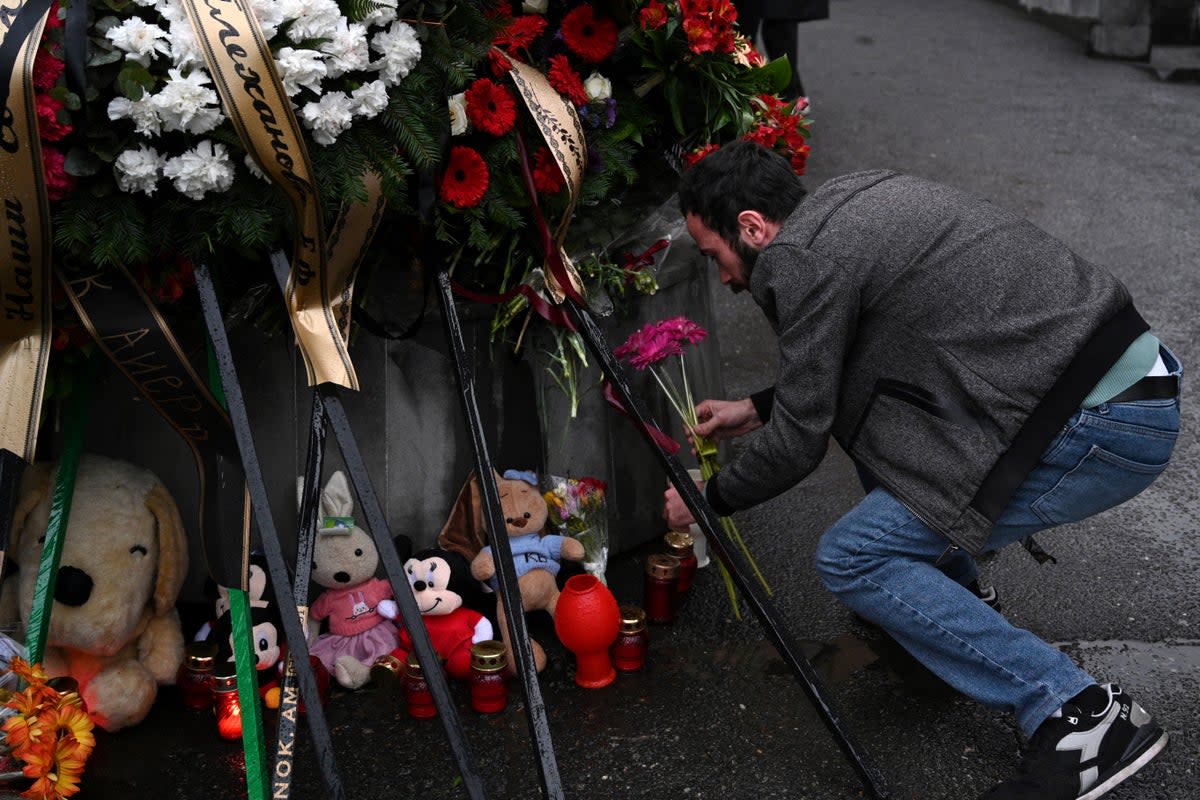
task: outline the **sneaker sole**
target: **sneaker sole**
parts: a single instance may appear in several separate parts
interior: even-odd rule
[[[1160,731],[1158,738],[1154,740],[1132,761],[1084,794],[1079,796],[1076,800],[1096,800],[1133,775],[1158,755],[1167,745],[1169,737],[1166,731]]]

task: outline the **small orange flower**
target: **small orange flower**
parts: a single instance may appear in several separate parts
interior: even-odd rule
[[[63,740],[86,749],[83,758],[87,756],[95,746],[95,740],[93,732],[93,724],[87,713],[77,706],[71,705],[66,705],[58,710],[57,730],[60,734]]]

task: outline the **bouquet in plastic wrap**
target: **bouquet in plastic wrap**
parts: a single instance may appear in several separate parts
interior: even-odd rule
[[[544,496],[549,508],[549,518],[562,534],[575,538],[583,544],[585,551],[583,567],[604,582],[608,551],[608,529],[605,499],[607,483],[593,477],[571,478],[547,476],[547,489]]]

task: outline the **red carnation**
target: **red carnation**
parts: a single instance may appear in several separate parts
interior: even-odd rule
[[[35,97],[35,105],[37,116],[39,134],[42,139],[48,141],[59,141],[65,138],[72,130],[71,126],[60,122],[58,116],[58,112],[64,109],[64,104],[48,94],[37,93]]]
[[[536,155],[533,173],[534,185],[538,192],[549,195],[558,193],[565,186],[565,180],[557,164],[554,160],[548,148],[542,147]]]
[[[559,94],[567,98],[574,105],[579,106],[588,104],[588,97],[580,77],[571,67],[566,56],[561,54],[549,58],[550,68],[548,74],[548,78],[551,85]]]
[[[48,200],[53,201],[61,200],[67,196],[75,189],[76,178],[66,173],[64,169],[64,154],[52,147],[42,147],[42,157]]]
[[[489,175],[486,163],[480,154],[472,148],[461,146],[454,146],[451,150],[446,170],[441,183],[440,198],[444,201],[459,208],[471,208],[478,204],[486,192],[489,184]]]
[[[43,46],[36,53],[33,71],[33,83],[36,89],[43,91],[48,91],[56,85],[65,68],[64,62],[55,56]]]
[[[63,27],[65,23],[59,16],[61,7],[60,3],[56,0],[51,5],[45,25],[45,29],[53,29]]]
[[[639,22],[643,30],[649,30],[658,29],[662,27],[666,24],[668,17],[666,7],[658,0],[652,0],[649,4],[639,12]]]
[[[584,4],[577,7],[564,17],[562,23],[562,33],[564,41],[569,50],[590,63],[598,63],[610,57],[615,50],[618,38],[618,28],[614,21],[605,17],[597,17],[591,5]]]
[[[512,129],[516,116],[515,102],[506,88],[486,78],[480,78],[475,81],[465,93],[467,118],[475,128],[497,136],[503,135]]]

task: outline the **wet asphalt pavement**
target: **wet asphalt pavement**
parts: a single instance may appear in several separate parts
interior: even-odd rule
[[[1192,368],[1200,363],[1200,291],[1195,264],[1200,235],[1200,83],[1162,83],[1137,64],[1089,59],[1082,43],[998,0],[833,0],[831,20],[802,24],[799,69],[815,107],[809,185],[847,171],[891,167],[957,185],[1020,212],[1122,277],[1159,336]],[[735,621],[715,567],[702,570],[678,624],[655,629],[649,666],[601,691],[576,689],[569,655],[553,646],[542,684],[566,797],[621,800],[695,798],[837,800],[862,796],[860,783],[754,619]],[[1190,378],[1184,388],[1184,429],[1171,467],[1147,493],[1117,510],[1043,536],[1059,564],[1039,567],[1024,552],[1006,551],[984,565],[1010,619],[1064,648],[1100,680],[1119,680],[1172,733],[1171,747],[1138,777],[1108,795],[1116,800],[1185,800],[1200,796],[1200,735],[1193,705],[1200,694],[1200,595],[1194,589],[1200,568],[1197,409]],[[973,798],[1015,767],[1019,741],[1010,716],[981,708],[947,688],[874,631],[859,623],[821,587],[810,564],[818,536],[862,494],[848,462],[835,448],[818,471],[792,492],[736,518],[775,590],[775,604],[824,677],[845,720],[888,778],[897,799],[930,800]],[[168,691],[146,724],[117,736],[101,737],[81,798],[151,797],[217,800],[244,796],[239,745],[218,741],[211,718],[181,712]],[[386,691],[370,689],[335,696],[327,709],[348,797],[464,798],[438,722],[409,720]],[[467,710],[465,689],[454,689],[491,798],[538,798],[536,766],[520,701],[502,715],[481,718]],[[771,333],[748,296],[731,297],[715,283],[726,386],[733,397],[771,383],[775,354]],[[638,601],[640,552],[615,558],[609,572],[618,599]],[[323,796],[315,764],[299,761],[292,796],[301,800]]]

